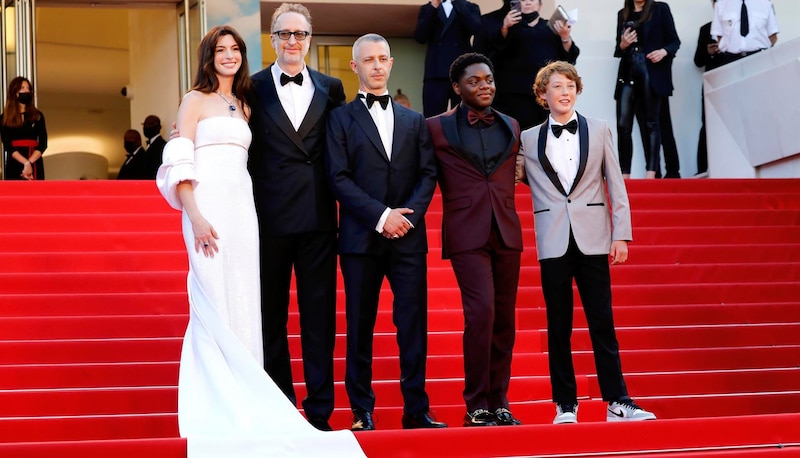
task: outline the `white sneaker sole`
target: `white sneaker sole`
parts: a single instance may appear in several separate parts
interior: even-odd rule
[[[573,424],[577,423],[577,419],[576,415],[572,414],[563,414],[558,416],[554,419],[553,424]]]

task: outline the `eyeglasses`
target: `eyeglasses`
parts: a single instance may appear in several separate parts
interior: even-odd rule
[[[302,41],[306,39],[311,33],[307,31],[295,31],[281,30],[273,32],[273,35],[277,35],[281,40],[288,41],[293,35],[296,41]]]

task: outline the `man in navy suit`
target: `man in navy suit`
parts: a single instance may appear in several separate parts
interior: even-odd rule
[[[422,115],[393,102],[387,91],[387,83],[393,63],[388,42],[380,35],[366,34],[354,42],[351,69],[358,75],[359,93],[357,98],[345,106],[333,110],[329,116],[325,158],[326,173],[339,204],[339,251],[346,296],[347,344],[345,384],[354,417],[352,430],[371,430],[375,428],[372,416],[375,404],[372,380],[373,335],[382,283],[387,277],[394,296],[393,317],[397,330],[400,364],[400,385],[404,400],[403,428],[437,428],[447,426],[429,417],[429,400],[425,390],[427,343],[427,240],[424,217],[435,189],[436,169],[428,128]]]
[[[454,93],[449,80],[449,69],[451,64],[458,56],[471,50],[471,38],[479,32],[481,27],[480,9],[477,5],[466,0],[431,0],[420,8],[414,37],[417,42],[427,45],[424,73],[423,90],[423,112],[426,117],[438,115],[448,109],[448,103],[455,107],[459,102],[459,97]]]
[[[253,179],[255,200],[260,229],[262,311],[265,369],[290,400],[296,402],[291,370],[287,331],[290,283],[293,268],[295,273],[301,329],[302,356],[307,395],[303,402],[304,411],[311,424],[322,430],[331,430],[328,421],[334,407],[333,358],[335,331],[336,267],[336,212],[335,201],[324,175],[323,156],[326,117],[333,108],[344,104],[345,96],[341,81],[305,67],[304,58],[309,49],[312,31],[310,13],[301,4],[283,4],[272,14],[271,41],[278,57],[273,65],[255,74],[252,79],[254,92],[250,122],[253,138],[250,150],[249,169]]]

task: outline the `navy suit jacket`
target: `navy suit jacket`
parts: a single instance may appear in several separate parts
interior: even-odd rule
[[[394,133],[390,161],[385,150],[376,126],[363,101],[356,99],[343,107],[337,108],[329,115],[325,159],[326,172],[332,189],[340,204],[339,237],[339,252],[346,254],[379,254],[389,244],[400,253],[427,253],[426,227],[424,217],[433,195],[436,182],[436,166],[428,128],[421,114],[392,102],[394,114]],[[403,237],[393,241],[385,238],[374,229],[386,207],[393,208],[408,207],[415,212],[404,216],[415,226]]]
[[[435,8],[429,3],[424,4],[420,9],[414,36],[417,42],[428,45],[426,53],[424,72],[424,79],[444,79],[449,80],[449,67],[457,57],[472,50],[470,42],[472,36],[480,32],[481,24],[480,11],[478,5],[464,0],[453,0],[453,9],[449,17],[445,16],[442,6]]]
[[[673,61],[681,43],[676,30],[669,6],[662,2],[653,2],[650,19],[640,25],[638,29],[638,41],[642,51],[645,55],[655,50],[664,48],[667,52],[667,56],[656,64],[646,59],[646,63],[651,87],[658,96],[671,96],[673,91],[673,85],[671,67]],[[621,35],[624,30],[623,10],[619,10],[618,15],[615,57],[622,57],[631,50],[631,46],[624,51],[620,47]],[[619,68],[618,80],[623,77],[623,63],[621,60]],[[616,88],[615,99],[619,97],[619,83]]]
[[[253,134],[252,142],[250,147],[248,168],[253,179],[255,201],[262,235],[279,236],[315,232],[336,231],[336,207],[334,198],[325,178],[323,153],[326,133],[326,115],[332,108],[345,104],[345,98],[342,82],[309,68],[310,77],[316,89],[306,115],[298,131],[294,129],[279,100],[271,72],[271,66],[253,75],[252,79],[254,92],[249,101],[252,111],[249,123]]]

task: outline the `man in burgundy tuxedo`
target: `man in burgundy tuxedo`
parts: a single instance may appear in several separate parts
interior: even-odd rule
[[[443,114],[427,120],[434,145],[438,168],[438,181],[443,197],[443,258],[450,258],[461,292],[465,321],[463,341],[465,373],[464,397],[467,409],[464,426],[516,425],[521,423],[510,412],[507,398],[515,333],[515,310],[522,246],[521,226],[515,207],[515,162],[519,147],[520,130],[517,121],[491,108],[495,90],[492,62],[482,54],[468,53],[456,58],[450,69],[450,78],[455,92],[461,99],[460,105]]]

